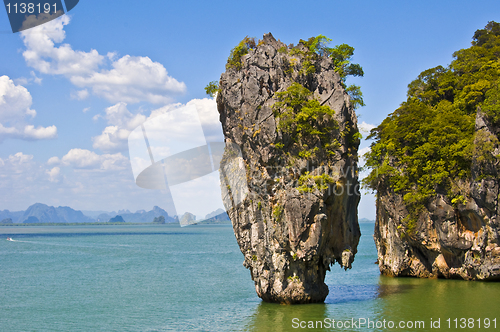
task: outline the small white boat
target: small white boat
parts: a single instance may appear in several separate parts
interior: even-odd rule
[[[14,241],[12,238],[8,237],[7,240],[8,241]]]

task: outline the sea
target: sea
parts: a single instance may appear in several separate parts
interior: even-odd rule
[[[362,234],[352,269],[345,271],[336,264],[326,276],[329,293],[324,304],[294,305],[269,304],[261,301],[256,294],[249,270],[242,266],[243,256],[238,247],[231,225],[196,225],[182,228],[176,224],[154,225],[46,226],[0,226],[0,331],[447,331],[493,331],[500,330],[500,282],[470,282],[459,280],[431,280],[411,278],[392,278],[381,276],[376,264],[377,256],[373,238],[374,223],[361,223]],[[6,241],[8,236],[14,241]]]

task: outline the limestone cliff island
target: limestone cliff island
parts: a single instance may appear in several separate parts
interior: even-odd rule
[[[331,48],[327,47],[329,40],[321,35],[288,47],[268,33],[259,41],[247,37],[232,50],[226,68],[218,83],[211,84],[217,89],[217,105],[225,137],[226,147],[221,165],[221,177],[224,204],[231,220],[238,244],[244,256],[244,266],[250,270],[258,296],[267,302],[288,303],[303,303],[324,302],[329,290],[324,281],[326,271],[336,262],[346,269],[350,268],[356,254],[360,233],[357,217],[359,194],[357,155],[360,137],[354,107],[363,103],[358,86],[345,86],[346,75],[363,75],[360,65],[350,63],[353,48],[344,44]]]
[[[485,28],[476,31],[470,48],[459,50],[453,54],[454,59],[448,67],[439,66],[424,71],[408,87],[408,99],[371,132],[374,142],[366,160],[371,172],[365,183],[377,193],[375,236],[380,270],[384,275],[441,278],[453,278],[469,280],[500,280],[500,142],[500,24],[490,21]]]

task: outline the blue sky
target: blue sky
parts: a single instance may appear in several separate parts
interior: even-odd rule
[[[5,10],[0,13],[0,97],[13,102],[0,104],[0,209],[22,210],[37,202],[58,206],[63,205],[86,210],[150,209],[155,205],[173,211],[166,192],[142,189],[135,186],[128,158],[126,135],[155,110],[167,109],[176,103],[195,103],[207,105],[213,102],[205,94],[203,88],[209,81],[218,80],[224,69],[229,52],[245,35],[261,38],[268,31],[287,44],[321,34],[333,39],[332,44],[346,43],[355,47],[354,61],[362,65],[366,77],[347,80],[361,86],[366,106],[357,110],[360,124],[377,125],[406,98],[406,87],[421,71],[439,65],[449,65],[454,51],[469,47],[474,30],[484,27],[489,20],[499,21],[500,1],[423,1],[415,2],[393,1],[317,1],[310,3],[299,1],[177,1],[153,0],[145,2],[81,0],[68,16],[22,33],[12,34]],[[376,216],[373,195],[363,196],[358,216],[372,219]],[[370,143],[363,142],[362,149]]]

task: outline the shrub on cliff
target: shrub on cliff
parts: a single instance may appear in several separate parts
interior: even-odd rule
[[[241,57],[246,54],[252,49],[256,47],[255,38],[250,38],[250,37],[246,36],[236,47],[232,49],[226,65],[226,69],[233,68],[239,71],[242,67]]]
[[[320,102],[312,97],[312,92],[298,83],[294,82],[286,91],[275,93],[278,100],[273,106],[274,116],[279,118],[278,129],[290,135],[294,143],[297,143],[304,151],[304,144],[312,140],[310,138],[317,138],[321,142],[321,146],[325,147],[329,152],[333,153],[334,144],[329,143],[334,130],[339,126],[333,118],[334,112],[330,107],[320,105]]]

